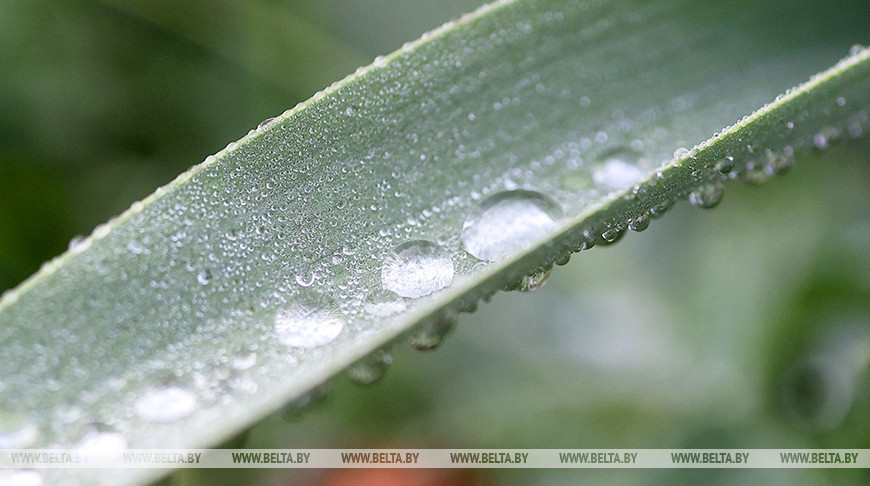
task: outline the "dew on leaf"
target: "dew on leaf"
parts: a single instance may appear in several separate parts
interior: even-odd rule
[[[494,261],[527,247],[544,236],[550,229],[554,228],[563,214],[562,208],[552,199],[538,192],[526,190],[513,190],[499,193],[489,197],[473,210],[464,223],[461,236],[465,250],[479,260]]]
[[[383,288],[403,297],[418,298],[432,293],[447,287],[452,283],[454,275],[454,264],[447,252],[437,244],[423,240],[418,240],[405,243],[399,246],[386,258],[381,270],[381,280]]]

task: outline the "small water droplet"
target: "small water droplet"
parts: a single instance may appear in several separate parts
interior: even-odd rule
[[[454,275],[454,264],[447,252],[435,243],[423,240],[418,240],[405,243],[397,247],[386,259],[382,267],[381,278],[383,288],[404,297],[417,298],[427,295],[447,287],[452,283]]]
[[[332,311],[333,307],[330,301],[323,296],[315,295],[302,295],[292,306],[277,313],[275,317],[274,326],[279,342],[287,346],[307,349],[323,346],[335,340],[344,328],[345,322]]]
[[[86,237],[81,235],[77,235],[70,239],[70,240],[68,244],[68,250],[71,251],[75,251],[84,241]]]
[[[10,449],[25,448],[33,444],[38,437],[39,432],[35,425],[31,423],[25,415],[17,413],[0,410],[0,449]]]
[[[259,129],[267,125],[277,117],[270,117],[272,118],[268,118],[259,123],[257,127]]]
[[[734,157],[729,155],[720,160],[716,165],[718,171],[723,174],[727,174],[731,172],[735,166],[735,162]]]
[[[786,147],[783,151],[777,152],[769,151],[767,154],[768,158],[767,165],[767,172],[774,175],[781,175],[789,171],[794,165],[795,160],[794,159],[793,149],[790,147]]]
[[[849,54],[853,56],[857,55],[865,49],[865,47],[859,44],[855,44],[849,49]]]
[[[628,188],[643,179],[644,174],[637,166],[640,157],[639,153],[631,149],[624,147],[618,147],[605,152],[600,158],[601,163],[593,168],[593,180],[597,186],[602,186],[610,190],[619,190]]]
[[[403,299],[393,292],[387,291],[377,291],[368,295],[364,304],[364,308],[367,313],[374,317],[388,317],[399,313],[403,311],[407,308],[407,304]]]
[[[745,182],[751,184],[760,184],[766,182],[770,177],[770,176],[762,165],[760,165],[753,163],[747,165],[745,170],[740,173],[740,179]]]
[[[653,207],[649,210],[651,216],[657,218],[662,216],[672,207],[673,203],[672,201],[665,201]]]
[[[569,263],[571,257],[571,253],[567,253],[567,254],[555,261],[555,265],[562,266],[563,266]]]
[[[198,283],[201,285],[208,285],[211,279],[211,273],[209,269],[204,269],[198,273],[196,278]]]
[[[312,271],[306,271],[296,275],[295,278],[296,283],[302,287],[309,287],[313,285],[316,277],[316,273]]]
[[[433,350],[439,346],[450,332],[454,329],[456,322],[454,318],[450,316],[440,316],[421,324],[411,332],[408,338],[408,342],[415,350],[422,351],[426,351]]]
[[[246,370],[252,367],[256,364],[258,356],[256,352],[239,352],[234,358],[232,362],[232,367],[236,370],[241,371]]]
[[[282,412],[282,416],[285,420],[292,421],[296,421],[300,419],[306,411],[325,403],[332,388],[332,382],[328,381],[321,384],[304,394],[293,400],[283,407]]]
[[[479,260],[494,261],[514,252],[524,249],[539,239],[548,231],[556,226],[563,213],[562,208],[552,199],[537,192],[525,190],[517,190],[498,193],[485,199],[468,217],[463,226],[461,237],[465,250]]]
[[[679,147],[674,151],[673,156],[674,159],[681,159],[685,157],[689,154],[690,150],[684,147]]]
[[[392,355],[387,350],[377,350],[348,368],[347,373],[348,377],[355,383],[363,385],[370,385],[375,383],[382,378],[393,361]]]
[[[610,228],[601,234],[602,239],[607,243],[613,243],[618,239],[620,235],[620,231],[616,228]]]
[[[712,208],[719,204],[724,194],[724,184],[720,181],[714,181],[703,184],[690,193],[689,198],[690,202],[694,205],[701,208]]]
[[[631,220],[628,225],[628,228],[633,231],[639,232],[643,231],[648,228],[651,219],[650,214],[647,210]]]
[[[545,270],[536,272],[532,274],[524,276],[520,281],[516,291],[529,292],[534,291],[544,286],[548,280],[552,272],[552,267]]]
[[[175,386],[151,390],[140,397],[135,403],[134,408],[137,415],[148,422],[159,423],[168,423],[189,416],[196,408],[197,402],[196,398],[191,392]]]
[[[75,445],[75,449],[85,452],[119,451],[127,448],[127,442],[123,435],[117,432],[109,431],[103,431],[93,430],[84,435]]]

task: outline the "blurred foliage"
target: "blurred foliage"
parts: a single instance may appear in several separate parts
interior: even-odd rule
[[[867,203],[870,145],[867,138],[801,159],[791,174],[758,188],[729,183],[724,203],[713,212],[700,212],[683,203],[641,235],[631,235],[614,247],[576,254],[571,265],[557,270],[546,288],[531,295],[503,294],[472,316],[466,316],[442,350],[426,355],[397,349],[395,368],[373,389],[362,389],[340,380],[324,406],[292,422],[274,415],[249,433],[248,447],[665,448],[669,447],[802,448],[870,448],[870,259],[870,214]],[[472,0],[354,2],[335,0],[276,1],[4,1],[0,5],[0,168],[0,291],[14,286],[64,249],[71,238],[90,230],[269,117],[277,115],[367,62],[480,3]],[[440,484],[562,484],[566,482],[664,484],[681,478],[706,483],[774,482],[808,484],[869,481],[868,472],[823,470],[571,471],[501,471],[401,474],[389,478],[333,472],[276,470],[190,471],[167,480],[179,484],[393,483]]]

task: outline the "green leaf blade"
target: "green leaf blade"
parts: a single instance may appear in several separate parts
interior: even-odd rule
[[[816,135],[824,130],[847,137],[866,130],[870,99],[870,60],[866,50],[672,162],[674,149],[697,144],[844,54],[843,39],[828,31],[767,49],[757,49],[749,33],[768,16],[764,8],[707,12],[689,2],[556,2],[532,0],[500,3],[451,24],[358,72],[211,157],[95,233],[0,301],[0,339],[4,350],[2,410],[27,413],[41,433],[35,444],[75,444],[93,421],[110,425],[127,438],[129,447],[202,447],[223,440],[417,326],[475,306],[477,301],[574,251],[602,242],[602,233],[624,230],[628,222],[663,204],[672,204],[702,183],[719,179],[717,165],[724,157],[735,157],[735,175],[766,153],[807,150],[819,144]],[[467,217],[489,196],[512,190],[536,191],[557,201],[566,217],[533,245],[487,265],[468,254],[460,236]],[[437,242],[452,260],[456,272],[450,287],[418,299],[391,299],[394,311],[372,310],[372,303],[382,296],[381,267],[395,247],[416,239]],[[281,319],[301,314],[322,323],[338,320],[344,328],[333,341],[307,349],[282,343]],[[186,389],[197,402],[188,414],[164,423],[141,413],[143,395],[170,388]],[[232,363],[254,354],[257,364],[244,370]],[[622,164],[607,165],[616,153]]]

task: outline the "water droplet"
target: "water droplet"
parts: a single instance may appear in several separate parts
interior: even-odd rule
[[[767,169],[768,174],[780,175],[789,171],[794,165],[794,157],[793,150],[791,147],[787,147],[781,152],[777,152],[769,151],[767,154],[768,158]]]
[[[734,157],[729,155],[719,161],[716,165],[718,171],[723,174],[727,174],[731,172],[735,166],[735,162]]]
[[[825,134],[821,132],[818,133],[813,136],[813,142],[815,146],[819,149],[823,149],[827,148],[828,144],[828,140]]]
[[[555,265],[562,266],[563,266],[569,263],[571,257],[571,253],[567,253],[567,254],[555,261]]]
[[[325,403],[332,388],[332,382],[328,381],[321,384],[285,405],[282,410],[282,416],[285,420],[292,421],[298,420],[303,416],[305,411]]]
[[[607,243],[614,243],[618,239],[620,235],[620,231],[616,228],[610,228],[601,234],[602,239]]]
[[[270,117],[272,118],[268,118],[259,123],[257,128],[259,129],[267,125],[276,118],[274,117]]]
[[[454,264],[447,252],[435,243],[423,240],[418,240],[405,243],[397,247],[386,259],[382,267],[381,278],[383,288],[404,297],[417,298],[427,295],[447,287],[452,283],[454,275]]]
[[[602,186],[610,190],[619,190],[628,188],[643,179],[644,174],[637,166],[640,155],[636,151],[626,148],[620,147],[607,152],[600,157],[602,164],[595,166],[593,170],[593,180],[597,186]]]
[[[9,469],[0,469],[0,484],[8,486],[41,486],[43,483],[43,478],[39,472],[31,470]]]
[[[545,270],[536,272],[532,274],[524,276],[520,281],[516,291],[529,292],[534,291],[544,286],[548,280],[552,272],[552,267]]]
[[[754,163],[750,163],[745,170],[740,173],[740,179],[745,182],[751,184],[760,184],[766,182],[770,177],[763,166]]]
[[[311,271],[306,271],[296,275],[295,278],[296,283],[302,287],[310,287],[314,283],[316,276],[315,272]]]
[[[161,423],[168,423],[188,416],[196,409],[197,399],[191,392],[175,386],[148,391],[136,401],[134,408],[137,415],[148,422]]]
[[[712,208],[719,204],[724,194],[724,184],[720,181],[715,181],[703,184],[690,193],[689,198],[690,202],[694,205],[701,208]]]
[[[865,47],[859,44],[854,44],[850,49],[849,54],[853,56],[857,55],[865,49]]]
[[[665,201],[653,207],[649,210],[651,216],[657,218],[662,216],[672,207],[673,203],[672,201]]]
[[[287,346],[307,349],[323,346],[335,340],[344,328],[345,323],[339,316],[334,313],[332,303],[324,296],[308,294],[303,294],[294,305],[276,314],[274,326],[280,342]]]
[[[648,228],[651,218],[650,214],[647,210],[631,220],[628,225],[628,228],[633,231],[639,232],[643,231]]]
[[[684,147],[679,147],[674,151],[673,156],[674,159],[681,159],[685,157],[689,154],[690,150]]]
[[[241,352],[237,354],[234,358],[232,362],[232,367],[236,370],[241,371],[246,370],[252,367],[256,364],[257,360],[257,353],[252,351],[253,352]]]
[[[75,448],[81,451],[86,452],[119,451],[127,448],[127,442],[123,435],[117,432],[103,431],[98,431],[94,430],[87,433],[76,443]]]
[[[70,239],[70,240],[68,244],[68,250],[70,251],[74,251],[83,243],[86,238],[86,237],[81,235],[77,235]]]
[[[347,373],[348,377],[355,383],[363,385],[370,385],[375,383],[382,378],[393,361],[392,355],[387,350],[377,350],[348,368]]]
[[[198,273],[196,278],[198,283],[201,285],[208,285],[211,279],[211,273],[209,269],[204,269]]]
[[[30,422],[24,414],[22,414],[0,410],[0,449],[10,449],[25,448],[33,444],[38,437],[39,432],[35,425]]]
[[[505,256],[528,247],[557,225],[557,220],[563,216],[562,208],[552,199],[537,192],[525,190],[517,190],[498,193],[485,199],[468,217],[463,226],[461,237],[465,250],[477,259],[488,261],[494,261]]]
[[[455,326],[456,321],[453,317],[447,316],[440,316],[421,324],[411,332],[408,338],[408,342],[415,350],[422,351],[426,351],[433,350],[439,346]]]
[[[377,291],[368,295],[364,304],[364,308],[367,313],[374,317],[388,317],[400,313],[406,309],[407,305],[403,299],[393,292],[387,291]]]

